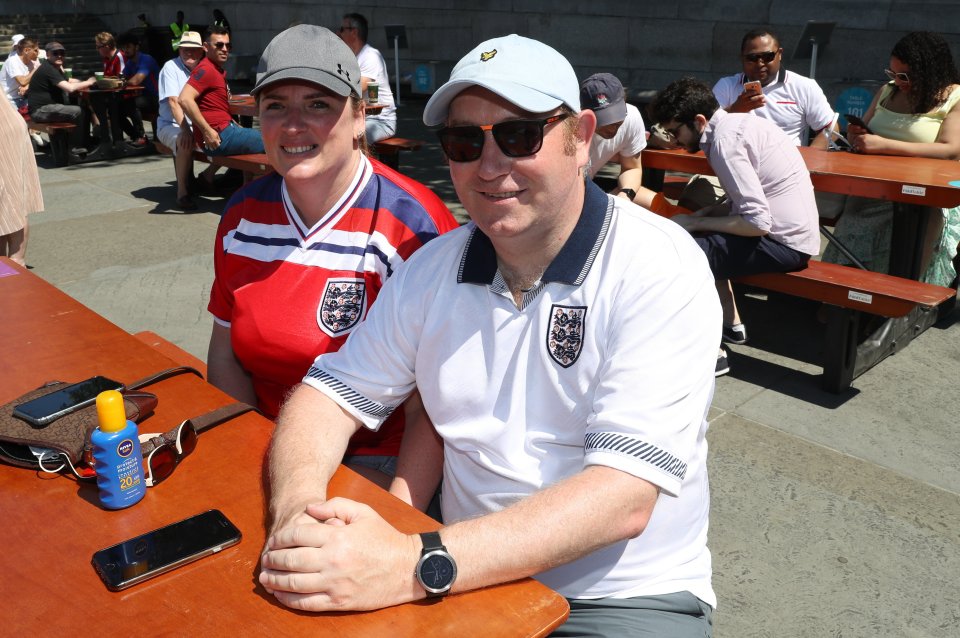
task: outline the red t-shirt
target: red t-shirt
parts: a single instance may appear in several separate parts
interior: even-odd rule
[[[113,56],[108,58],[102,58],[104,72],[104,76],[109,77],[120,77],[124,64],[124,59],[122,53],[118,49]]]
[[[225,78],[225,71],[215,65],[208,58],[203,58],[193,71],[187,83],[198,92],[197,104],[203,117],[212,128],[219,132],[228,126],[232,120],[229,111],[229,100],[228,89]],[[196,146],[203,146],[203,136],[199,127],[194,126],[193,129]]]

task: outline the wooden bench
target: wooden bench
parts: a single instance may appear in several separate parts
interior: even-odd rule
[[[193,154],[194,161],[212,164],[218,166],[240,170],[244,175],[244,182],[249,181],[254,176],[264,175],[273,171],[273,167],[265,153],[224,156],[209,156],[195,148]],[[158,141],[154,141],[154,145],[159,153],[174,156],[173,150]]]
[[[67,122],[57,122],[39,123],[28,119],[28,127],[30,131],[41,133],[45,133],[49,136],[51,149],[54,160],[56,166],[60,167],[68,165],[70,154],[70,139],[71,133],[78,125]]]
[[[391,137],[372,144],[371,149],[382,163],[399,172],[399,159],[401,151],[415,151],[420,149],[424,145],[424,141],[395,137]]]
[[[893,276],[820,261],[811,261],[806,269],[789,273],[767,273],[737,278],[737,282],[763,289],[778,292],[827,304],[828,314],[827,329],[824,347],[823,388],[830,392],[839,393],[849,388],[852,380],[888,356],[904,348],[914,338],[938,319],[938,306],[955,304],[956,290]],[[878,316],[888,319],[863,342],[860,338],[862,315]]]
[[[205,379],[207,375],[207,369],[206,365],[203,361],[152,331],[141,331],[133,335],[134,337],[155,349],[178,365],[184,365],[194,368],[202,373]]]

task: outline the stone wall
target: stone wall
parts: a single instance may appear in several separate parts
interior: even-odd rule
[[[373,0],[357,5],[302,0],[296,1],[230,0],[146,3],[141,0],[32,0],[29,12],[61,13],[76,4],[97,15],[119,32],[136,25],[136,15],[144,10],[153,25],[169,24],[178,9],[184,10],[189,24],[211,23],[213,8],[224,10],[234,30],[235,53],[245,66],[253,63],[271,37],[295,21],[309,22],[335,28],[345,11],[360,11],[372,23],[370,42],[384,53],[393,76],[392,47],[387,43],[383,25],[405,24],[410,47],[400,51],[402,76],[409,76],[417,65],[433,61],[438,83],[444,81],[456,60],[476,44],[489,37],[514,32],[543,40],[558,49],[570,59],[581,77],[600,70],[614,72],[632,91],[660,88],[682,74],[693,74],[709,82],[739,70],[738,47],[744,31],[759,25],[770,25],[782,40],[787,68],[809,75],[809,61],[791,59],[804,24],[811,19],[838,22],[830,43],[820,55],[816,76],[831,99],[849,85],[877,86],[888,63],[889,51],[898,38],[911,30],[953,30],[946,35],[954,51],[960,54],[960,0],[660,0],[637,2],[602,0],[472,0],[469,9],[452,9],[450,0]],[[23,1],[0,0],[0,14],[22,13]]]

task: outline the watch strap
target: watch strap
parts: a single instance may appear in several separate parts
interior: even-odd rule
[[[425,532],[419,534],[423,545],[421,555],[422,556],[432,551],[439,550],[446,551],[446,549],[443,545],[439,532],[433,531],[435,532]]]

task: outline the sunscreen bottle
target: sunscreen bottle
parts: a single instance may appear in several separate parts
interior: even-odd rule
[[[141,451],[136,424],[127,420],[121,393],[115,390],[100,392],[96,400],[99,425],[91,435],[100,502],[106,509],[121,509],[133,505],[141,500],[145,494]]]

